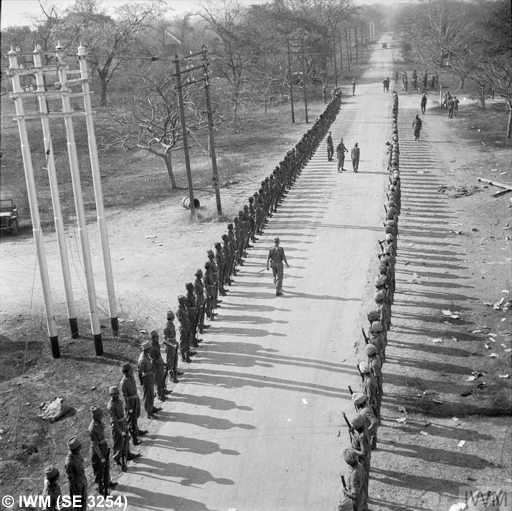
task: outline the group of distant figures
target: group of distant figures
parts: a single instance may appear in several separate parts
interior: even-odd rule
[[[439,86],[439,77],[437,72],[429,77],[426,69],[420,82],[416,68],[411,72],[411,81],[409,86],[409,78],[406,70],[401,71],[402,82],[405,93],[411,88],[412,91],[418,91],[421,85],[422,91],[426,91],[429,87],[436,90]],[[390,80],[388,76],[383,82],[384,88],[384,92],[388,92],[389,88]],[[398,84],[399,80],[399,74],[398,70],[395,70],[394,75],[395,84]]]

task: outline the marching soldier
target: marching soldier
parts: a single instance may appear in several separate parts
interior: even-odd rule
[[[72,437],[67,441],[69,452],[65,461],[65,471],[68,479],[70,496],[78,505],[73,508],[83,511],[87,511],[87,481],[83,464],[83,458],[81,454],[81,443],[76,437]]]
[[[283,278],[284,273],[283,270],[283,261],[289,269],[289,266],[283,248],[279,246],[280,240],[277,236],[274,240],[275,246],[270,249],[268,254],[267,261],[267,270],[269,270],[269,265],[271,265],[273,274],[274,282],[276,289],[276,296],[280,296],[283,294],[282,290]]]
[[[137,393],[137,388],[131,365],[128,363],[124,363],[121,368],[123,375],[120,385],[124,400],[125,412],[129,422],[129,429],[132,439],[134,445],[138,445],[141,443],[139,437],[147,434],[147,430],[140,430],[138,427],[138,420],[141,410],[140,399]]]

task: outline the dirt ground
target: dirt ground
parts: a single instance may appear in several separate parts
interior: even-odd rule
[[[361,173],[336,174],[334,163],[327,163],[322,145],[245,263],[192,365],[187,367],[158,421],[142,421],[151,429],[142,449],[144,456],[121,477],[119,491],[127,496],[130,509],[241,510],[334,509],[340,494],[339,474],[345,470],[340,455],[348,440],[340,412],[352,413],[347,386],[359,384],[354,363],[363,358],[360,328],[371,305],[386,186],[384,143],[390,132],[390,98],[382,95],[380,81],[394,69],[395,50],[381,51],[378,44],[365,74],[358,78],[356,97],[346,96],[332,132],[336,139],[343,135],[347,147],[358,141],[362,151]],[[477,182],[478,176],[510,183],[510,144],[490,134],[491,126],[483,126],[474,110],[463,102],[457,119],[448,120],[431,95],[420,143],[414,142],[410,125],[419,108],[419,94],[400,95],[400,139],[403,192],[396,293],[385,374],[385,397],[379,448],[372,457],[371,510],[444,510],[460,500],[461,488],[511,489],[510,398],[510,377],[511,311],[504,306],[510,298],[510,194],[492,199],[496,188]],[[3,414],[0,419],[0,494],[34,492],[42,486],[41,468],[52,461],[62,468],[65,452],[64,439],[76,433],[84,438],[83,424],[90,404],[106,405],[108,385],[117,382],[119,361],[136,360],[139,330],[164,326],[165,313],[204,260],[206,251],[225,230],[224,222],[190,223],[188,212],[177,207],[180,197],[171,202],[142,203],[127,210],[110,210],[108,221],[122,328],[122,339],[112,340],[105,328],[105,358],[94,358],[86,318],[79,323],[84,337],[75,341],[66,336],[64,296],[58,284],[53,291],[61,330],[62,359],[55,361],[48,357],[39,279],[31,238],[0,240],[2,374],[0,392]],[[285,277],[285,297],[276,299],[263,263],[274,235],[281,236],[291,267]],[[73,397],[75,414],[51,426],[36,417],[38,403],[56,395]],[[229,204],[238,206],[274,164],[270,163],[261,173],[223,190]],[[87,317],[76,233],[69,232],[75,289],[82,318]],[[97,236],[93,226],[90,231],[103,325],[108,326]],[[55,241],[47,241],[52,281],[60,282]],[[79,375],[71,388],[58,369],[73,362]],[[214,197],[208,191],[201,199],[207,211],[214,210]],[[406,407],[407,423],[395,422],[405,414],[398,407]],[[485,374],[470,382],[473,370]],[[461,317],[444,316],[445,309]],[[500,311],[492,307],[503,298]]]

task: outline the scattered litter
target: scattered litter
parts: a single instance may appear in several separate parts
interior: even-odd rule
[[[423,395],[431,395],[436,394],[436,391],[432,390],[425,390],[423,393]]]
[[[39,407],[42,413],[37,416],[52,423],[63,417],[67,414],[72,411],[72,408],[64,403],[64,398],[56,397],[51,400],[47,402],[43,402]]]
[[[506,172],[501,172],[500,175],[506,175]]]
[[[493,352],[494,353],[492,353],[488,356],[491,358],[498,358],[498,355],[497,354]]]
[[[307,400],[306,399],[302,399],[302,402],[305,404],[307,404]]]
[[[146,237],[145,235],[146,239],[153,239],[158,237],[155,235],[146,235]]]
[[[424,436],[429,436],[429,435],[428,433],[424,431],[420,431],[420,434]]]
[[[143,334],[147,333],[147,330],[142,329],[138,331],[140,332],[138,333],[145,333]]]
[[[502,290],[502,294],[503,293],[509,294],[511,292],[508,290]]]
[[[424,425],[424,427],[428,427],[433,423],[429,422],[425,422]]]
[[[507,348],[507,345],[503,344],[504,343],[499,344],[504,348]]]
[[[466,397],[472,394],[473,394],[473,390],[468,390],[460,394],[461,396]]]
[[[482,389],[486,387],[487,386],[486,382],[481,382],[483,383],[479,383],[477,386],[478,389]]]
[[[481,333],[484,331],[480,330],[475,330],[470,333]]]
[[[92,391],[96,390],[97,388],[97,386],[93,386],[89,389]]]
[[[450,310],[442,310],[442,312],[444,316],[448,316],[453,319],[460,319],[460,312],[453,312]]]
[[[464,381],[469,382],[471,382],[476,380],[478,378],[475,376],[470,376]]]
[[[484,345],[486,349],[490,349],[490,346],[486,343],[484,343]]]
[[[462,440],[458,443],[458,447],[461,448],[465,445],[466,441]]]
[[[492,337],[497,337],[497,334],[495,333],[490,332],[486,334],[487,336]]]
[[[496,172],[499,170],[497,169],[491,169],[491,172]]]
[[[456,417],[452,417],[452,420],[456,422],[460,421],[458,420],[460,419]]]
[[[439,399],[433,399],[433,402],[437,404],[443,404],[443,401]]]
[[[497,376],[502,379],[506,379],[510,378],[510,375],[508,374],[501,374]]]
[[[338,430],[337,437],[340,437],[340,433],[341,435],[340,431],[341,430]]]
[[[437,343],[442,343],[443,341],[443,339],[439,338],[435,338],[437,339],[433,339],[432,342]]]
[[[461,502],[456,504],[455,504],[450,507],[449,511],[463,511],[467,509],[468,507],[466,503]]]
[[[506,353],[507,351],[507,353],[512,351],[512,348],[508,348],[504,350]]]
[[[406,414],[407,412],[406,408],[402,406],[399,406],[398,409],[398,411],[403,413]]]
[[[400,418],[396,419],[396,422],[401,423],[406,423],[407,419],[406,417],[402,417],[404,418]]]

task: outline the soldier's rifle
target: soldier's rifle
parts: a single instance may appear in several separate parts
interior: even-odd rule
[[[110,478],[110,460],[109,462],[110,454],[110,448],[107,447],[107,451],[105,457],[104,469],[103,474],[103,495],[106,499],[107,498],[109,494]]]
[[[383,205],[383,207],[385,211],[386,215],[388,212],[388,211],[385,205]]]
[[[363,382],[364,382],[364,376],[360,369],[359,365],[357,363],[356,366],[361,377]]]
[[[347,491],[347,487],[346,485],[345,478],[342,474],[340,477],[341,477],[342,485],[344,490]]]
[[[382,241],[378,240],[379,246],[380,244],[381,251],[384,251],[384,247],[383,246],[384,240]]]
[[[348,428],[350,440],[352,441],[353,436],[354,432],[354,429],[352,425],[344,412],[342,412],[344,419]]]
[[[349,391],[351,395],[351,397],[354,393],[353,388],[352,390],[351,386],[348,386]]]
[[[363,327],[361,327],[361,330],[364,338],[365,344],[368,344],[369,340],[369,337],[367,336],[365,331]]]

